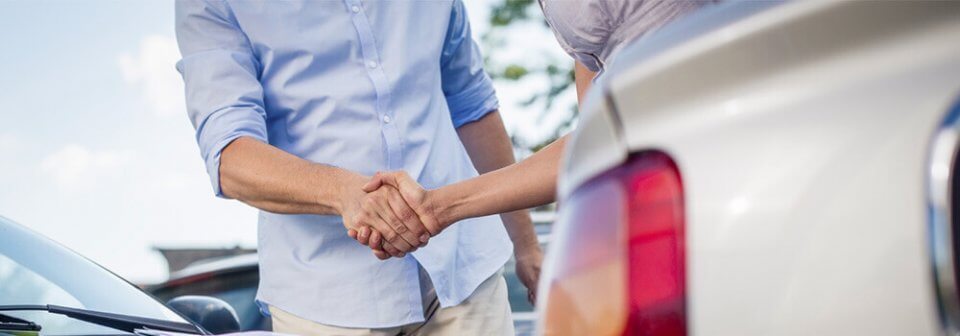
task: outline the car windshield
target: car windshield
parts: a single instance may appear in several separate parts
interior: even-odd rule
[[[186,323],[184,319],[131,284],[99,266],[54,242],[0,217],[0,305],[18,305],[23,304],[40,305],[51,304]],[[31,321],[43,326],[40,335],[71,335],[120,334],[120,331],[41,311],[5,311],[4,314]]]

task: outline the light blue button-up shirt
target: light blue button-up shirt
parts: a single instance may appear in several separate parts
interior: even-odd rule
[[[257,138],[304,159],[370,175],[381,170],[405,170],[427,188],[435,188],[478,175],[456,133],[456,127],[475,121],[499,106],[490,79],[486,74],[461,1],[376,1],[342,0],[261,1],[200,0],[176,2],[177,37],[183,58],[176,66],[185,80],[188,110],[215,192],[220,195],[218,168],[221,149],[239,136]],[[258,232],[261,280],[257,300],[319,323],[348,327],[388,327],[424,321],[417,263],[429,273],[443,308],[459,304],[507,261],[513,249],[498,216],[466,220],[453,225],[430,241],[429,245],[401,259],[377,260],[368,249],[347,236],[338,216],[286,215],[260,212]]]

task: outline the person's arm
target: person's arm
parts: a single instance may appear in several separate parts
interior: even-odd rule
[[[478,172],[484,174],[514,164],[515,160],[512,146],[498,111],[493,111],[477,121],[465,125],[457,129],[459,137]],[[530,302],[535,302],[535,297],[543,256],[529,212],[526,208],[500,214],[503,224],[513,244],[516,263],[516,272],[519,279],[528,289],[528,298]]]
[[[276,213],[338,215],[343,217],[345,227],[356,230],[358,226],[371,226],[384,233],[385,248],[390,254],[400,257],[426,242],[430,232],[423,228],[413,210],[409,208],[396,189],[378,190],[378,194],[367,194],[361,188],[368,178],[344,169],[309,162],[270,145],[242,136],[225,147],[221,155],[220,172],[220,182],[224,196],[236,199],[260,209]],[[408,230],[402,221],[407,221],[412,228]],[[400,235],[390,234],[395,231]],[[366,207],[361,206],[367,201]]]
[[[493,91],[492,82],[482,69],[482,61],[475,43],[470,37],[469,30],[465,15],[461,15],[462,27],[468,27],[459,31],[457,40],[464,41],[453,51],[445,54],[453,55],[453,59],[445,60],[444,65],[443,86],[459,138],[479,175],[514,164],[515,159],[511,142],[496,107],[498,103]],[[525,208],[500,214],[504,226],[513,244],[516,263],[516,275],[528,290],[528,300],[534,303],[543,256],[529,213]]]
[[[493,171],[471,179],[430,191],[424,190],[402,172],[378,173],[364,188],[369,191],[383,184],[388,184],[399,188],[409,203],[415,204],[414,209],[423,208],[417,212],[432,214],[441,229],[459,220],[531,208],[555,201],[557,175],[564,148],[569,135],[565,135],[523,161]],[[578,62],[575,62],[575,81],[579,103],[583,100],[596,74]]]
[[[584,100],[587,92],[591,86],[592,82],[596,76],[596,74],[581,63],[576,61],[574,63],[574,80],[578,101],[578,105],[582,106]]]
[[[483,174],[513,164],[515,160],[511,143],[497,109],[499,104],[490,77],[483,71],[483,60],[477,44],[472,37],[469,21],[462,1],[455,1],[441,59],[441,72],[442,88],[455,126],[462,143],[478,173]],[[513,244],[518,278],[528,289],[528,297],[532,303],[536,291],[543,255],[538,242],[529,213],[524,208],[516,211],[500,214],[503,224]]]
[[[557,177],[559,166],[568,136],[567,134],[521,162],[487,173],[475,178],[428,192],[427,201],[436,205],[432,206],[436,212],[438,221],[442,227],[463,219],[535,207],[555,201]],[[575,83],[578,100],[581,104],[596,74],[580,63],[575,61],[574,71]]]
[[[441,230],[462,219],[496,214],[500,214],[515,249],[517,275],[528,289],[528,299],[534,303],[543,255],[526,208],[549,203],[554,199],[557,167],[565,138],[555,142],[532,157],[515,164],[510,145],[508,140],[498,113],[490,113],[481,120],[462,127],[458,130],[465,147],[482,175],[471,179],[429,191],[425,190],[412,178],[403,171],[377,173],[364,187],[364,191],[374,191],[385,186],[392,186],[398,188],[406,201],[420,216],[423,222],[435,223]],[[504,165],[508,166],[489,172],[493,168]]]
[[[547,204],[555,200],[557,174],[560,160],[566,140],[564,136],[523,161],[482,175],[474,178],[427,192],[425,201],[435,212],[441,228],[463,219],[519,210]]]
[[[226,3],[221,1],[177,1],[176,6],[176,29],[178,41],[183,58],[177,65],[186,85],[188,113],[196,130],[197,138],[216,196],[235,199],[269,212],[342,215],[347,229],[371,224],[385,232],[394,232],[385,237],[400,254],[422,244],[418,243],[422,225],[414,225],[408,230],[406,225],[389,218],[375,217],[359,211],[361,200],[370,199],[371,205],[383,207],[398,203],[409,211],[398,192],[385,190],[379,195],[366,195],[360,188],[365,181],[362,176],[337,168],[312,163],[285,152],[266,143],[267,136],[262,88],[257,75],[261,66]]]
[[[523,161],[496,170],[471,179],[429,191],[425,190],[411,178],[402,172],[380,172],[365,186],[365,190],[374,190],[382,184],[387,184],[399,188],[404,197],[422,217],[426,213],[442,229],[462,219],[508,212],[547,204],[555,200],[557,175],[565,144],[569,135],[565,135]],[[575,78],[578,94],[581,103],[596,74],[577,62],[575,68]]]
[[[235,140],[222,150],[219,171],[221,188],[223,196],[241,201],[262,210],[275,213],[298,214],[340,215],[349,205],[350,194],[360,190],[357,186],[362,185],[367,179],[361,175],[342,169],[309,162],[251,137],[242,137]]]

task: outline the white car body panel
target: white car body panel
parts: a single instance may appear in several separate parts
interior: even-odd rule
[[[558,190],[560,195],[569,195],[573,189],[589,179],[623,162],[626,158],[629,151],[624,143],[620,128],[619,122],[609,108],[609,103],[603,95],[602,83],[597,83],[587,96],[581,110],[579,123],[576,131],[572,133],[565,148],[561,171],[564,175],[558,182]]]
[[[776,5],[706,33],[696,34],[718,16],[754,11],[749,4],[734,4],[692,16],[625,50],[585,105],[583,120],[570,142],[560,179],[561,201],[586,180],[621,163],[631,152],[654,149],[666,152],[676,161],[683,180],[687,212],[688,322],[693,335],[941,335],[929,250],[925,179],[931,136],[960,93],[960,2],[809,1]]]

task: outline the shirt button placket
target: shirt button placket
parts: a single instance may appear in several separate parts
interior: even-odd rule
[[[382,133],[385,138],[387,153],[387,168],[393,170],[400,169],[402,161],[401,142],[394,118],[389,115],[390,98],[389,83],[383,71],[383,65],[380,61],[379,53],[376,49],[376,43],[362,6],[357,0],[343,0],[348,7],[348,11],[352,12],[352,20],[359,36],[361,53],[361,64],[365,67],[370,78],[372,80],[377,99],[376,106],[376,111],[381,121]]]

